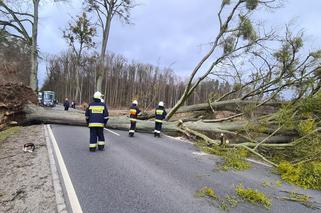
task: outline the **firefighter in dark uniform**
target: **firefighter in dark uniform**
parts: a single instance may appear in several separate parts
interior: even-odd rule
[[[138,108],[138,104],[137,100],[134,100],[131,105],[130,108],[130,123],[129,136],[132,137],[133,137],[136,129],[137,116],[141,115],[141,110]]]
[[[160,135],[162,127],[163,120],[164,120],[167,114],[164,107],[164,102],[160,101],[162,102],[159,102],[158,106],[155,111],[155,124],[154,137],[160,137]]]
[[[86,121],[90,130],[90,139],[89,150],[93,152],[96,151],[97,145],[97,137],[98,139],[98,150],[104,150],[105,143],[104,132],[104,128],[108,120],[108,116],[109,116],[107,107],[106,106],[101,100],[102,98],[102,94],[98,91],[94,93],[93,102],[89,104],[85,114],[86,118]]]

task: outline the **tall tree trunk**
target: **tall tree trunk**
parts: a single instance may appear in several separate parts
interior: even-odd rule
[[[75,78],[76,82],[76,91],[74,99],[75,101],[79,99],[78,98],[80,94],[80,84],[79,71],[79,67],[77,64],[76,69],[76,74],[75,72],[76,76],[76,80]]]
[[[103,34],[103,39],[101,51],[100,55],[99,68],[97,75],[97,79],[96,88],[97,91],[102,91],[102,84],[104,76],[104,67],[105,57],[107,46],[109,35],[111,23],[112,18],[112,14],[108,14],[107,20],[106,21],[105,28]]]
[[[33,0],[34,8],[34,19],[32,29],[32,39],[31,53],[31,67],[30,80],[29,84],[31,88],[35,91],[39,90],[38,89],[38,80],[37,76],[38,70],[38,58],[37,43],[38,25],[38,21],[39,15],[38,17],[39,1],[41,0]]]

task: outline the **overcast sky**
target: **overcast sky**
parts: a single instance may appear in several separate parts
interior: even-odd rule
[[[143,63],[148,63],[162,67],[166,67],[170,66],[178,75],[183,76],[188,75],[202,55],[210,47],[206,44],[212,41],[218,28],[217,13],[221,0],[135,0],[141,4],[132,11],[132,19],[133,25],[125,25],[115,19],[112,24],[109,41],[107,49],[112,52],[123,55],[130,61],[134,60]],[[268,26],[277,26],[280,30],[284,29],[285,24],[291,23],[295,23],[296,29],[304,29],[305,36],[308,40],[310,47],[321,47],[321,29],[319,21],[321,17],[320,12],[321,4],[321,0],[308,0],[304,1],[294,0],[288,0],[284,7],[268,15],[265,13],[260,14],[260,19],[263,19]],[[63,38],[61,30],[65,28],[72,17],[81,13],[82,5],[80,0],[69,0],[69,3],[46,3],[40,7],[39,45],[41,54],[58,54],[68,49],[68,47]],[[42,85],[46,75],[45,66],[45,62],[40,62],[39,71],[39,84]]]

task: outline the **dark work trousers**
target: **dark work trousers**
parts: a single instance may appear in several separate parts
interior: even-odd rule
[[[129,132],[135,132],[136,128],[136,121],[131,121],[130,124],[130,128]]]
[[[162,123],[160,122],[155,122],[155,131],[153,131],[159,134],[161,131],[162,127]]]
[[[105,141],[104,134],[104,128],[102,127],[90,127],[90,144],[97,144],[97,139],[98,137],[98,141]]]

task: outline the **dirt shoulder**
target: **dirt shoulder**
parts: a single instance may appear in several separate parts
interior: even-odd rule
[[[4,141],[0,143],[0,212],[57,212],[56,207],[55,195],[53,185],[45,139],[44,137],[42,125],[34,125],[36,126],[20,127],[16,134],[12,135]],[[23,152],[23,145],[30,142],[34,143],[36,147],[35,151],[31,153],[27,152]]]

